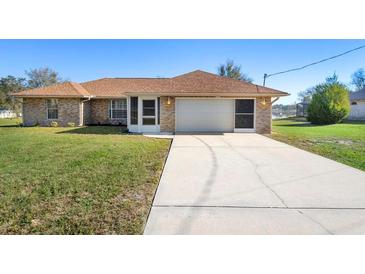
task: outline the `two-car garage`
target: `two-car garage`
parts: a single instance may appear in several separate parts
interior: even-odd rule
[[[198,98],[176,98],[176,132],[222,132],[245,131],[255,131],[255,99],[242,99]]]

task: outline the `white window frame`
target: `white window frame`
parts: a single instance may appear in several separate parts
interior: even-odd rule
[[[256,132],[256,117],[257,113],[256,106],[256,98],[235,98],[235,100],[253,100],[254,102],[253,122],[253,128],[234,128],[234,132],[241,133],[252,132]],[[236,109],[235,107],[234,116],[234,126],[236,122]],[[248,114],[253,114],[251,113],[245,113]]]
[[[253,99],[239,98],[241,99],[235,99],[235,109],[234,107],[235,112],[235,116],[234,123],[236,123],[236,117],[237,115],[241,116],[252,115],[253,117],[253,127],[251,128],[236,128],[235,126],[235,129],[240,130],[251,130],[255,128],[255,116],[256,110],[255,105],[256,107],[256,101]],[[236,105],[236,100],[252,100],[253,102],[253,112],[251,113],[245,113],[237,112]]]
[[[114,100],[110,100],[109,117],[111,119],[118,119],[116,120],[122,119],[126,119],[128,115],[127,112],[128,111],[127,106],[127,100],[125,99],[112,99]],[[125,117],[113,117],[113,110],[124,110],[126,113]],[[113,108],[113,102],[116,101],[124,101],[122,108]]]
[[[58,120],[59,116],[58,109],[58,99],[53,99],[53,98],[51,99],[46,99],[45,103],[46,105],[46,110],[47,120]],[[49,115],[49,110],[56,110],[57,112],[57,118],[50,118]],[[57,107],[49,107],[48,101],[49,101],[52,100],[56,101],[56,103]]]

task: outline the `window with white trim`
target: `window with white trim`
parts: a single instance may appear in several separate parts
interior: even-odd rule
[[[138,123],[138,97],[131,97],[130,100],[130,121],[131,125],[137,125]]]
[[[157,124],[160,125],[160,97],[158,97],[157,100]]]
[[[47,119],[54,120],[54,119],[58,119],[58,100],[56,99],[48,99],[46,100],[47,114]]]
[[[125,99],[121,99],[119,100],[111,100],[110,105],[109,117],[112,119],[120,119],[127,118],[127,100]]]

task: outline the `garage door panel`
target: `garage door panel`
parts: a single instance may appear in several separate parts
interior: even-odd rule
[[[227,100],[213,99],[177,99],[176,118],[176,131],[213,131],[228,132],[233,131],[234,125],[234,100],[226,99]]]

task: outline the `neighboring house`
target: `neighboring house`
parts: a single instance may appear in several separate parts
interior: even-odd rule
[[[294,104],[284,105],[280,104],[276,104],[272,106],[272,118],[275,119],[279,119],[291,117],[297,116],[296,115],[297,106]]]
[[[16,118],[17,116],[16,112],[15,112],[11,110],[5,109],[1,109],[0,107],[0,118]]]
[[[12,95],[23,98],[23,125],[37,125],[48,126],[52,121],[56,121],[62,126],[66,126],[70,121],[78,126],[96,124],[115,124],[126,125],[131,132],[174,132],[178,131],[247,132],[271,133],[271,106],[273,97],[287,96],[287,93],[242,81],[236,80],[197,70],[186,74],[171,78],[105,78],[80,84],[69,82],[48,87],[22,91]]]
[[[365,120],[365,88],[362,89],[362,90],[355,92],[350,93],[350,101],[351,111],[349,115],[348,119],[353,120]]]

